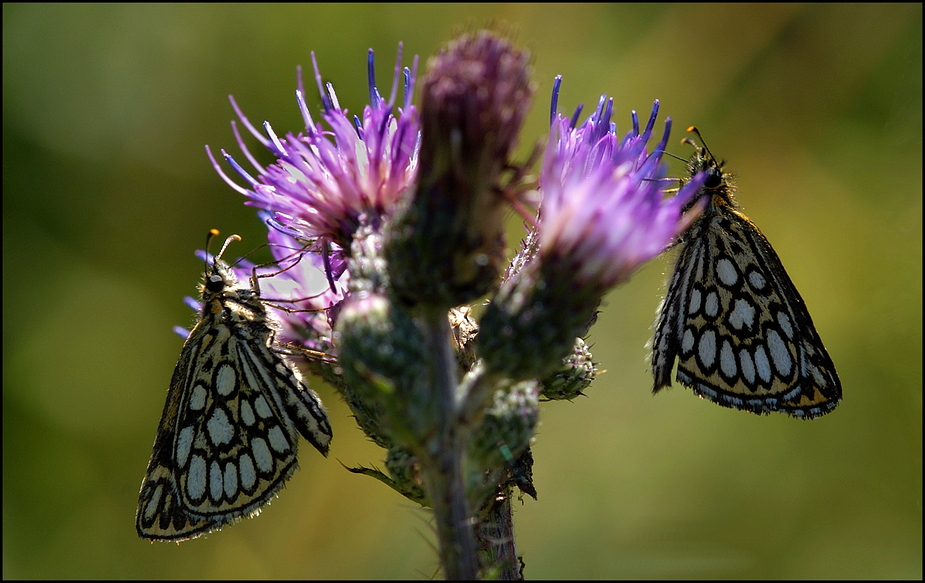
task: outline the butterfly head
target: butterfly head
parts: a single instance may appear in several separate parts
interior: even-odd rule
[[[723,170],[725,162],[716,158],[706,145],[699,131],[695,126],[690,126],[687,131],[695,134],[699,138],[701,145],[689,137],[682,140],[682,144],[691,145],[695,151],[688,160],[688,175],[692,177],[704,171],[708,175],[701,191],[701,195],[710,195],[710,205],[720,205],[737,206],[734,199],[734,186],[731,180],[731,176]]]
[[[226,239],[219,253],[209,260],[207,255],[203,276],[203,283],[200,287],[202,302],[207,310],[217,313],[221,308],[221,297],[228,297],[228,292],[232,291],[232,296],[242,300],[240,290],[235,290],[238,286],[238,278],[230,267],[221,258],[227,248],[232,241],[241,241],[241,236],[234,234]],[[211,229],[208,235],[206,249],[214,236],[218,235],[217,229]]]

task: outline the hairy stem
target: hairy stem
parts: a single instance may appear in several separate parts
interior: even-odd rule
[[[435,515],[441,561],[446,579],[472,580],[478,578],[479,568],[473,516],[468,506],[463,469],[463,456],[465,440],[462,429],[456,422],[458,414],[456,361],[450,341],[449,323],[445,312],[432,311],[423,318],[427,339],[433,350],[437,389],[436,397],[441,402],[437,433],[427,446],[428,451],[419,457],[425,487]]]
[[[502,492],[487,501],[481,512],[481,519],[479,525],[479,538],[482,544],[482,553],[486,558],[484,562],[488,566],[490,578],[498,580],[523,580],[522,565],[517,553],[514,537],[511,497],[513,487],[505,486]]]

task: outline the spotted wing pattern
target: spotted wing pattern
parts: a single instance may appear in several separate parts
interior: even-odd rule
[[[773,248],[751,220],[739,210],[730,181],[708,149],[695,146],[696,151],[689,163],[691,176],[701,171],[709,172],[703,194],[710,198],[706,210],[683,236],[679,256],[660,309],[652,345],[652,365],[655,393],[671,385],[671,370],[677,359],[676,379],[702,396],[720,405],[761,414],[777,411],[808,420],[832,411],[842,398],[841,384],[804,303]]]
[[[332,432],[320,400],[304,383],[294,366],[273,349],[274,326],[257,292],[239,284],[229,267],[216,258],[205,274],[200,318],[184,344],[171,384],[149,464],[140,492],[135,526],[140,537],[153,540],[179,541],[197,537],[257,513],[280,489],[297,468],[298,435],[302,435],[323,454],[327,454]]]

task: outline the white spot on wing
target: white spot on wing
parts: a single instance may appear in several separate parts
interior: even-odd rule
[[[734,353],[731,345],[728,340],[724,340],[720,352],[720,368],[725,375],[730,378],[737,378],[737,365]]]
[[[794,332],[791,323],[791,321],[787,313],[783,311],[778,311],[777,316],[777,320],[779,325],[781,329],[789,340],[793,340],[794,336]]]
[[[264,473],[269,473],[273,468],[273,458],[267,443],[263,438],[258,437],[251,440],[251,447],[257,468]]]
[[[205,406],[207,394],[206,388],[201,383],[196,383],[193,388],[190,394],[188,408],[193,411],[201,411]]]
[[[735,301],[732,311],[729,316],[729,323],[735,330],[741,330],[744,328],[753,328],[754,324],[754,318],[756,311],[755,307],[748,301],[740,298]]]
[[[710,368],[716,360],[716,343],[715,332],[711,330],[706,330],[700,337],[698,345],[698,353],[701,361],[706,368]]]
[[[688,310],[688,313],[692,315],[697,313],[700,309],[702,299],[700,290],[695,288],[691,291],[690,298],[690,302]]]
[[[689,353],[692,349],[694,344],[694,336],[691,329],[686,329],[682,337],[682,345],[681,343],[682,350],[685,354]]]
[[[756,347],[754,358],[757,373],[760,379],[766,383],[770,381],[772,375],[768,357],[764,349],[764,347],[760,345]]]
[[[266,400],[263,395],[259,395],[254,401],[254,409],[258,416],[263,419],[268,419],[273,417],[273,413]]]
[[[716,262],[716,273],[719,280],[728,287],[734,286],[738,280],[738,274],[732,262],[727,258],[722,258]]]
[[[753,385],[755,382],[755,367],[751,355],[747,349],[742,349],[739,354],[740,360],[740,370],[744,379],[749,385]]]
[[[279,453],[284,453],[288,452],[290,446],[289,441],[283,432],[281,427],[278,425],[274,425],[268,432],[268,438],[270,443],[270,447],[275,451]]]
[[[782,339],[776,330],[770,330],[767,335],[767,344],[773,364],[781,376],[789,376],[792,368],[792,360],[787,345]]]
[[[215,408],[207,423],[207,430],[212,443],[218,445],[225,445],[231,442],[234,436],[234,428],[230,422],[227,415],[224,410],[220,408]]]
[[[207,476],[205,459],[202,456],[194,455],[191,460],[189,470],[187,473],[186,490],[188,495],[191,500],[201,500],[205,492]]]
[[[209,476],[210,496],[212,500],[216,502],[221,500],[224,488],[224,480],[223,473],[217,461],[213,461],[210,466]]]
[[[811,366],[811,373],[816,384],[816,385],[821,387],[829,384],[828,379],[823,373],[820,369],[815,366]]]
[[[707,295],[705,303],[705,308],[704,310],[706,315],[714,319],[718,313],[719,309],[719,303],[718,294],[714,291],[710,291]]]
[[[192,426],[186,426],[178,434],[176,445],[176,454],[177,466],[183,468],[186,464],[191,450],[193,438],[194,430]]]
[[[256,483],[257,479],[254,463],[250,456],[246,453],[241,455],[239,462],[239,469],[241,484],[244,490],[250,491]]]
[[[247,426],[252,426],[255,424],[256,420],[255,414],[253,409],[250,404],[247,400],[242,399],[241,402],[240,409],[241,421]]]
[[[236,496],[238,489],[238,476],[237,469],[233,463],[230,462],[225,465],[224,480],[224,492],[227,499],[232,499]]]
[[[151,520],[157,513],[161,498],[163,494],[163,485],[159,483],[152,493],[150,498],[145,505],[145,512],[144,512],[146,520]]]
[[[760,272],[756,271],[751,271],[748,275],[748,281],[752,288],[756,291],[760,291],[764,289],[767,283],[765,278]]]
[[[231,395],[235,389],[237,380],[237,376],[233,367],[227,363],[223,363],[217,368],[215,375],[215,386],[216,390],[220,395],[225,396]]]

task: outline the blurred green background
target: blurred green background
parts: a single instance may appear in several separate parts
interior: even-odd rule
[[[143,543],[133,531],[137,495],[181,341],[170,329],[192,319],[180,298],[193,292],[202,267],[192,254],[212,226],[257,245],[265,231],[252,212],[212,171],[202,146],[234,148],[227,94],[233,94],[252,121],[270,120],[279,134],[302,127],[294,96],[296,65],[310,66],[311,49],[346,107],[357,113],[366,101],[365,50],[377,50],[380,86],[388,86],[398,41],[424,61],[461,26],[500,22],[516,26],[518,42],[532,50],[539,89],[520,145],[523,154],[548,128],[548,95],[554,75],[563,74],[562,110],[613,94],[622,134],[633,108],[646,115],[656,97],[675,122],[672,151],[686,158],[691,148],[678,145],[687,125],[698,124],[711,148],[738,176],[740,202],[774,245],[805,300],[841,376],[846,400],[832,415],[808,423],[778,415],[763,418],[714,406],[680,387],[653,398],[645,346],[670,263],[658,258],[610,296],[590,339],[604,375],[575,403],[545,403],[534,449],[538,499],[516,504],[517,531],[528,578],[918,578],[922,576],[922,15],[921,5],[190,5],[3,5],[3,577],[16,578],[429,578],[438,564],[427,514],[371,479],[350,474],[340,465],[381,465],[382,452],[366,441],[331,388],[314,383],[330,411],[336,435],[327,461],[303,443],[302,469],[260,517],[182,545]],[[511,244],[523,233],[512,217]]]

